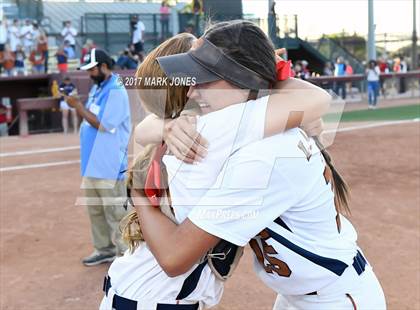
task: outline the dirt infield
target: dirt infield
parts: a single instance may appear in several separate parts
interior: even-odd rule
[[[0,168],[23,166],[25,169],[1,171],[0,186],[1,207],[0,212],[1,232],[0,309],[11,309],[96,309],[101,297],[102,279],[109,265],[86,268],[80,263],[80,259],[91,252],[88,218],[83,207],[73,206],[79,193],[80,180],[78,160],[77,137],[53,134],[21,138],[13,137],[0,140],[1,151]],[[375,270],[384,288],[389,309],[419,309],[420,258],[419,229],[420,209],[420,123],[415,123],[364,129],[338,133],[334,145],[330,148],[337,164],[352,188],[351,219],[359,234],[359,243]],[[217,309],[270,309],[276,296],[252,272],[251,252],[247,249],[245,256],[233,278],[227,282],[225,294]],[[66,149],[37,154],[15,154],[20,151],[60,147]],[[52,162],[63,162],[56,166],[47,166]],[[46,167],[27,166],[44,163]]]

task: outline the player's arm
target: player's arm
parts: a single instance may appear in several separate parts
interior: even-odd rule
[[[100,124],[100,122],[96,116],[96,115],[91,112],[85,108],[85,107],[78,97],[74,96],[68,96],[64,94],[63,93],[64,99],[68,105],[74,108],[78,114],[79,115],[84,119],[93,127],[99,130],[105,131],[105,127],[104,129]]]
[[[133,202],[137,205],[135,208],[137,212],[144,239],[145,239],[149,248],[161,267],[168,276],[173,277],[180,275],[186,272],[206,254],[208,250],[217,244],[220,239],[195,226],[192,222],[187,219],[178,226],[174,223],[158,209],[147,204],[144,197],[135,194],[133,190]]]
[[[274,135],[289,129],[301,126],[310,126],[311,123],[316,122],[327,112],[332,99],[331,95],[324,90],[308,82],[298,79],[290,78],[286,80],[277,82],[274,87],[273,91],[270,95],[266,113],[264,136],[266,137]]]
[[[331,96],[323,90],[309,83],[296,79],[290,79],[276,84],[276,89],[270,97],[265,115],[265,119],[264,138],[279,133],[291,128],[302,126],[307,133],[311,136],[319,135],[322,131],[322,122],[320,118],[327,110],[331,100]],[[174,119],[163,120],[155,115],[150,115],[137,125],[135,129],[135,138],[136,142],[144,146],[148,144],[157,144],[165,141],[172,153],[179,159],[187,163],[191,163],[206,156],[207,151],[208,141],[199,134],[196,130],[196,118],[186,114]]]
[[[272,169],[270,165],[258,160],[244,159],[240,161],[231,161],[223,177],[224,181],[221,188],[209,190],[199,203],[193,209],[185,220],[177,226],[156,208],[150,206],[143,200],[140,204],[134,199],[143,235],[150,249],[162,268],[169,276],[174,277],[185,273],[205,255],[209,249],[216,245],[221,238],[237,245],[243,246],[277,217],[287,208],[295,202],[294,191],[287,185],[287,181],[282,179],[283,188],[276,188],[277,197],[280,202],[269,206],[262,203],[270,194],[264,191],[269,182]],[[254,213],[258,218],[248,221],[244,218]],[[255,176],[252,178],[247,177],[243,174]],[[225,217],[233,215],[232,219]],[[246,230],[243,226],[246,220]]]
[[[86,109],[84,105],[80,100],[78,96],[68,96],[64,94],[64,98],[68,105],[75,108],[76,112],[92,126],[97,129],[101,131],[105,131],[110,132],[116,128],[127,118],[129,118],[129,107],[127,94],[121,89],[112,89],[108,96],[107,103],[112,101],[112,104],[105,104],[104,110],[97,115]]]
[[[135,139],[136,143],[141,144],[139,145],[145,146],[149,144],[160,144],[163,140],[163,130],[165,123],[170,120],[165,120],[160,118],[154,114],[148,114],[135,128]]]
[[[292,78],[287,80],[276,83],[273,91],[269,98],[266,114],[264,136],[266,137],[300,126],[308,126],[313,122],[317,122],[327,111],[332,98],[326,91],[310,83],[297,79]],[[171,142],[179,144],[178,149],[183,147],[183,145],[191,145],[199,147],[200,143],[194,143],[195,139],[205,140],[195,130],[195,117],[180,116],[178,119],[169,119],[165,120],[161,119],[155,115],[150,115],[137,125],[135,131],[135,136],[136,142],[144,146],[148,144],[157,144],[168,138]]]

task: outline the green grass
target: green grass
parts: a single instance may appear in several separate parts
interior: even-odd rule
[[[407,105],[403,106],[384,108],[380,108],[373,110],[360,110],[354,111],[344,112],[341,117],[341,122],[350,122],[373,121],[398,120],[402,120],[420,118],[420,105]],[[337,121],[338,114],[328,114],[322,119],[326,122],[330,122]]]

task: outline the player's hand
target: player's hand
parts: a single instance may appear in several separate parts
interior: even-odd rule
[[[164,127],[163,138],[171,153],[177,158],[187,163],[192,163],[203,160],[207,154],[208,142],[196,131],[196,116],[191,114],[183,113],[181,116],[166,123]]]
[[[306,133],[309,137],[321,136],[321,135],[324,130],[324,124],[321,118],[317,120],[312,122],[304,126],[302,126],[302,128]]]
[[[287,52],[286,48],[275,49],[275,54],[276,62],[282,61],[284,60],[281,56],[286,54]]]
[[[79,105],[81,104],[80,98],[77,96],[68,96],[64,94],[63,93],[64,99],[66,102],[70,107],[75,108]]]

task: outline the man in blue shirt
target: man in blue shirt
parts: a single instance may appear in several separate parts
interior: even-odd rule
[[[335,76],[345,76],[346,74],[346,66],[342,57],[341,56],[337,58],[335,66],[334,75]],[[346,99],[346,86],[344,81],[339,81],[335,83],[335,87],[334,91],[335,91],[338,96],[341,88],[341,96],[343,100]]]
[[[87,267],[110,261],[125,251],[126,247],[121,238],[119,224],[121,220],[127,213],[123,206],[126,197],[125,174],[127,167],[127,156],[128,146],[131,130],[130,109],[127,91],[118,81],[118,76],[111,72],[114,61],[106,52],[98,49],[92,49],[86,62],[80,69],[87,70],[95,84],[90,91],[86,106],[76,97],[65,96],[67,103],[74,108],[83,119],[80,130],[81,152],[81,174],[83,178],[82,186],[85,190],[87,201],[87,208],[91,223],[91,228],[93,243],[95,250],[93,254],[82,260]]]

